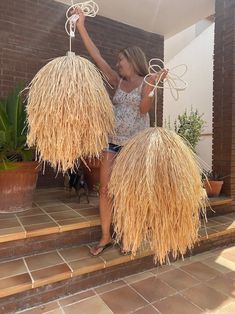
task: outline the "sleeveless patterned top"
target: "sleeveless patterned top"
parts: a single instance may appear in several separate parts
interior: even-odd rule
[[[136,134],[150,126],[150,119],[148,113],[141,113],[140,111],[141,93],[144,80],[141,85],[130,92],[126,92],[121,89],[120,86],[122,80],[120,80],[118,87],[114,95],[113,100],[115,119],[115,135],[109,137],[109,143],[111,143],[122,146],[124,145],[126,141]]]

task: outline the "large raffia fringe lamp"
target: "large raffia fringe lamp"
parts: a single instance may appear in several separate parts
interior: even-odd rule
[[[108,134],[112,133],[114,120],[113,108],[108,94],[105,88],[101,74],[98,70],[90,61],[71,52],[71,39],[75,36],[76,22],[79,16],[71,13],[76,6],[79,6],[87,16],[95,16],[98,10],[97,5],[92,1],[88,1],[83,3],[72,5],[68,10],[66,14],[67,18],[66,29],[69,35],[70,43],[70,50],[66,56],[56,58],[47,64],[38,72],[29,85],[27,112],[29,130],[27,141],[29,146],[35,146],[36,148],[39,161],[47,161],[58,171],[66,172],[66,170],[74,167],[78,158],[93,157],[98,156],[102,150],[108,143]]]
[[[155,262],[162,264],[168,261],[170,252],[174,258],[182,256],[194,245],[198,238],[198,231],[200,224],[200,210],[205,208],[205,195],[201,180],[201,170],[196,155],[187,145],[182,138],[172,131],[161,127],[151,127],[141,132],[129,140],[124,146],[116,158],[109,185],[109,192],[113,200],[113,220],[117,242],[122,242],[123,248],[127,251],[131,251],[133,255],[147,243],[153,252]]]

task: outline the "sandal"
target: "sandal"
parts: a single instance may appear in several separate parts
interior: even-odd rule
[[[103,245],[99,245],[91,247],[90,252],[90,253],[92,256],[96,256],[100,255],[103,251],[112,246],[113,246],[113,242],[108,242],[107,244]]]

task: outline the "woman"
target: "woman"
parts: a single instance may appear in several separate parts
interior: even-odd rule
[[[76,13],[80,16],[77,22],[77,28],[88,52],[98,67],[106,76],[109,82],[116,90],[113,100],[115,116],[115,136],[109,137],[109,146],[103,153],[100,171],[100,213],[102,232],[102,236],[98,244],[90,249],[90,253],[95,256],[101,254],[104,250],[112,245],[112,241],[110,231],[112,208],[111,201],[108,196],[108,185],[114,161],[117,154],[128,139],[137,133],[150,126],[149,117],[148,113],[153,102],[153,98],[149,97],[152,87],[144,83],[144,76],[149,73],[145,55],[141,49],[137,47],[129,47],[119,52],[116,66],[118,71],[113,70],[103,58],[87,32],[84,25],[85,17],[81,10],[77,8]],[[151,83],[155,83],[156,75],[151,78]]]

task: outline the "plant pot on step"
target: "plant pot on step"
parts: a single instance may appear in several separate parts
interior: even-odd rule
[[[100,180],[100,166],[101,162],[98,158],[94,158],[92,159],[86,159],[85,161],[87,165],[87,166],[83,163],[82,164],[83,169],[84,171],[85,179],[88,185],[89,190],[94,191],[94,187],[98,185]],[[88,165],[89,169],[87,168]]]
[[[1,197],[0,208],[0,213],[12,213],[21,212],[31,208],[33,200],[33,194],[36,186],[38,175],[40,168],[37,162],[21,162],[11,163],[11,169],[5,170],[0,170],[0,193]]]
[[[206,180],[204,183],[204,187],[206,190],[208,197],[218,197],[220,195],[221,191],[224,181],[221,180],[219,181]]]

